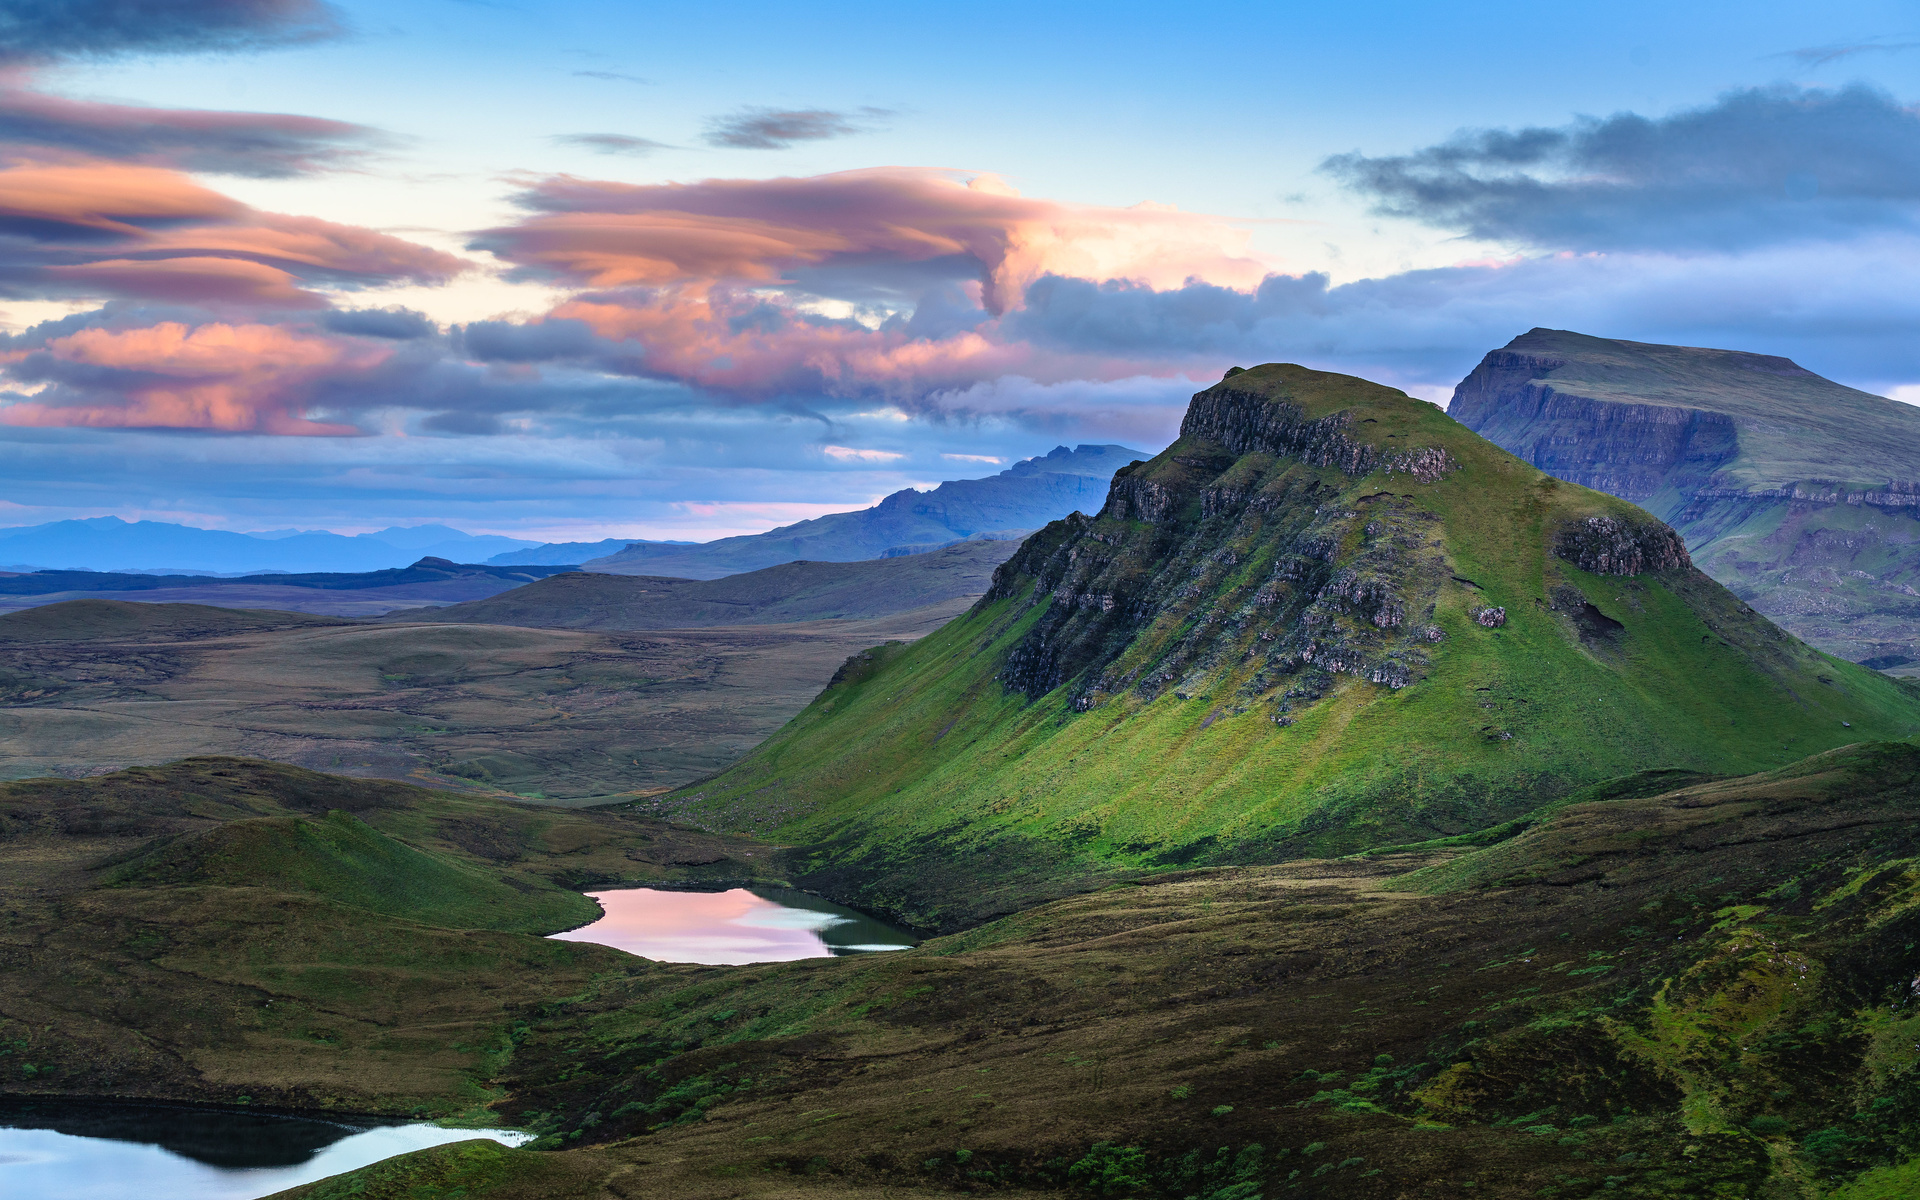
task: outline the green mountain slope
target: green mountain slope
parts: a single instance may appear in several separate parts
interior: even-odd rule
[[[436,623],[469,623],[598,630],[672,629],[879,617],[984,594],[996,567],[1018,548],[1013,541],[968,541],[923,553],[855,562],[793,562],[711,580],[568,572],[489,598],[434,610],[429,619]],[[419,621],[420,613],[392,617]]]
[[[1920,662],[1920,408],[1836,384],[1783,358],[1732,351],[1626,342],[1538,328],[1489,354],[1458,387],[1448,412],[1463,423],[1550,474],[1640,503],[1681,532],[1700,567],[1785,628],[1822,649],[1881,668]]]
[[[1677,535],[1629,503],[1548,477],[1426,404],[1367,381],[1282,364],[1235,374],[1194,398],[1177,443],[1150,462],[1119,473],[1100,515],[1059,521],[1028,540],[967,617],[909,646],[888,646],[855,658],[808,709],[734,769],[655,803],[660,811],[812,847],[794,859],[795,874],[947,927],[1125,870],[1344,851],[1478,829],[1589,783],[1649,768],[1748,773],[1863,738],[1900,739],[1920,729],[1920,703],[1896,681],[1820,654],[1786,635],[1689,565]]]

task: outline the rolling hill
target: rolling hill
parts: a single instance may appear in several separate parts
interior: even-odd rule
[[[710,580],[568,572],[485,599],[435,609],[430,618],[437,623],[465,623],[598,630],[643,630],[876,618],[980,596],[990,587],[993,569],[1018,548],[1012,541],[967,541],[925,553],[857,562],[795,562]],[[402,619],[419,619],[415,614],[395,614]]]
[[[710,579],[799,560],[847,562],[921,552],[961,540],[1018,536],[1079,509],[1098,506],[1115,471],[1145,454],[1120,445],[1080,445],[1073,450],[1061,445],[1045,456],[1027,459],[992,477],[946,482],[927,492],[903,489],[869,509],[828,515],[755,535],[726,538],[693,546],[646,543],[582,564],[597,572]]]
[[[1535,329],[1490,353],[1458,387],[1448,412],[1470,428],[1553,475],[1640,503],[1682,533],[1697,565],[1764,614],[1816,647],[1882,669],[1920,663],[1920,409],[1832,382],[1783,358],[1742,352],[1609,340],[1566,331]]]
[[[1283,364],[1231,374],[1193,399],[1177,443],[1148,463],[1120,472],[1099,515],[1058,521],[1027,541],[967,617],[916,643],[857,655],[814,703],[737,767],[657,802],[652,811],[808,846],[795,874],[934,927],[950,927],[1137,866],[1269,861],[1474,831],[1595,781],[1656,767],[1726,774],[1760,770],[1861,738],[1904,738],[1920,729],[1920,698],[1892,679],[1824,655],[1791,638],[1693,567],[1677,534],[1628,502],[1547,476],[1427,404],[1363,380]]]

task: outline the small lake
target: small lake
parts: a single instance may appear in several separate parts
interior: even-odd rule
[[[698,893],[639,887],[586,893],[601,904],[606,915],[585,927],[553,935],[557,939],[597,943],[661,962],[733,965],[905,949],[917,944],[917,939],[903,929],[804,892],[789,889],[757,887]]]
[[[0,1196],[39,1200],[251,1200],[415,1150],[480,1137],[517,1145],[532,1136],[514,1131],[451,1129],[428,1125],[237,1112],[158,1105],[90,1104],[81,1102],[0,1100]]]

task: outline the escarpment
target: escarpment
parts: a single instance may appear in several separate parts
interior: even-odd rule
[[[1640,503],[1674,526],[1702,569],[1760,611],[1821,649],[1880,668],[1920,667],[1920,472],[1920,409],[1834,383],[1784,358],[1743,352],[1618,341],[1538,328],[1489,353],[1457,387],[1449,410],[1460,422],[1551,475]],[[1633,547],[1606,548],[1588,537],[1579,553],[1632,560]]]

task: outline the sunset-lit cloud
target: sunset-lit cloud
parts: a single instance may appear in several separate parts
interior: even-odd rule
[[[387,348],[275,326],[210,324],[194,328],[175,321],[127,330],[89,329],[48,342],[43,348],[6,354],[17,379],[67,384],[68,403],[19,402],[0,409],[0,420],[12,425],[153,428],[301,435],[337,435],[358,432],[353,426],[311,420],[306,414],[316,381],[374,368],[393,352]]]
[[[920,168],[877,168],[810,177],[643,186],[556,176],[523,191],[517,199],[534,214],[517,224],[485,231],[474,242],[527,274],[593,288],[705,283],[786,284],[811,294],[842,299],[909,301],[932,283],[969,281],[981,285],[980,304],[993,315],[1017,304],[1026,285],[1048,273],[1172,287],[1194,277],[1231,286],[1250,286],[1275,268],[1249,253],[1247,230],[1225,219],[1147,205],[1119,208],[1026,198],[993,175]]]

